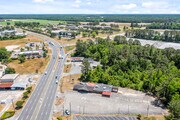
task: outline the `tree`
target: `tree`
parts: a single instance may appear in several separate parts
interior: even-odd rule
[[[5,74],[12,74],[16,73],[15,69],[13,68],[9,68],[9,67],[5,69]]]
[[[20,55],[19,54],[18,59],[20,62],[21,63],[25,62],[25,58],[26,59],[24,55]]]
[[[94,30],[92,33],[92,37],[94,38],[98,35],[97,34]]]
[[[50,36],[50,37],[55,38],[56,36],[56,34],[55,33],[51,33]]]
[[[83,64],[81,72],[84,74],[81,76],[81,80],[84,81],[88,81],[89,74],[88,74],[90,70],[90,64],[88,60],[89,59],[84,59],[83,63],[81,64]]]
[[[22,108],[22,106],[24,102],[25,101],[17,101],[16,104],[16,108],[18,109]]]

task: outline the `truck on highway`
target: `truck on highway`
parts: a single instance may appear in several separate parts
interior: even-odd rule
[[[61,55],[59,55],[59,59],[63,59],[63,56]]]

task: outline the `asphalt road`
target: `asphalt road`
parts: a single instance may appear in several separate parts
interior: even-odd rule
[[[55,45],[49,44],[49,45],[52,50],[52,57],[46,70],[47,74],[43,74],[38,83],[34,91],[26,104],[23,109],[18,119],[19,120],[49,120],[51,117],[52,113],[52,109],[56,94],[56,92],[58,85],[59,84],[56,84],[57,79],[59,81],[61,77],[63,70],[63,66],[65,62],[66,56],[63,49],[59,48],[61,47],[59,43],[58,43],[52,39],[46,36],[30,32],[27,33],[42,39],[47,42],[51,42]],[[63,56],[63,59],[61,59],[60,60],[59,55]]]

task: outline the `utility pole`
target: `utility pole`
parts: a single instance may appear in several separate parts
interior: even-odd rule
[[[83,106],[83,114],[85,114],[85,106]]]
[[[64,103],[63,105],[63,117],[64,115]]]
[[[14,103],[12,98],[11,100],[14,111],[15,113],[15,108]]]
[[[147,112],[147,118],[149,115],[149,105],[148,103]]]
[[[70,116],[71,114],[71,102],[69,103],[70,109]]]

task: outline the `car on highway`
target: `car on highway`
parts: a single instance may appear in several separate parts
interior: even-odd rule
[[[59,55],[59,59],[63,59],[63,56]]]
[[[56,75],[55,79],[59,78],[58,77],[58,75]]]
[[[46,70],[45,75],[47,75],[47,71]]]
[[[56,84],[58,84],[58,80],[56,80]]]
[[[70,112],[67,110],[65,110],[65,114],[68,115],[70,115]]]

